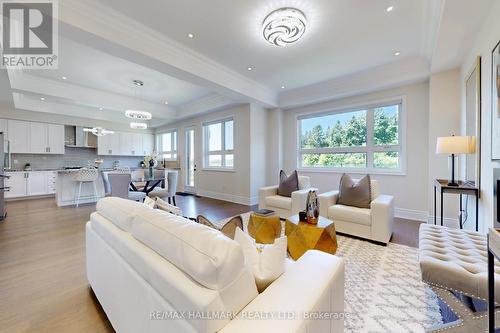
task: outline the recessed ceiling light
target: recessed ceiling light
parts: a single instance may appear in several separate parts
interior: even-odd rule
[[[281,89],[285,89],[285,86],[283,85],[282,84]]]
[[[99,110],[102,111],[104,109],[101,107],[99,107]]]
[[[306,17],[303,12],[296,8],[285,7],[276,10],[270,13],[264,20],[262,26],[262,33],[265,40],[272,45],[282,47],[297,42],[305,32],[307,23]]]
[[[397,52],[394,52],[394,56],[399,56],[401,53],[399,51],[395,51]]]
[[[66,76],[62,76],[62,80],[67,80],[67,77]]]
[[[167,105],[170,103],[167,101],[165,101],[164,104]]]
[[[394,6],[388,6],[386,9],[387,12],[391,12],[394,8]]]
[[[247,69],[248,71],[252,71],[254,69],[252,67],[248,67]]]
[[[193,39],[194,38],[194,34],[192,33],[188,33],[187,36],[188,38]]]
[[[40,100],[45,101],[45,98],[43,97],[41,97]]]
[[[132,81],[134,85],[139,86],[144,86],[144,82],[140,80],[134,80]]]

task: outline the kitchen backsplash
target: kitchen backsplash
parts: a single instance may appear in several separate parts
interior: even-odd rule
[[[57,169],[69,166],[88,166],[89,164],[94,165],[94,160],[97,158],[102,158],[103,160],[101,167],[108,168],[112,167],[114,161],[119,161],[119,166],[133,167],[137,167],[142,159],[141,157],[119,156],[98,156],[96,149],[66,147],[64,155],[52,155],[30,154],[12,154],[12,169],[23,169],[26,164],[30,163],[33,169]]]

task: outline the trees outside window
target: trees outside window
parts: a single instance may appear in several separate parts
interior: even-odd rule
[[[401,109],[401,103],[392,104],[318,115],[299,117],[298,124],[300,137],[299,158],[299,165],[304,168],[348,169],[387,170],[400,171],[402,154],[400,117]]]

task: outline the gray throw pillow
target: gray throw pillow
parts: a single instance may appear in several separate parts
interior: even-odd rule
[[[212,222],[202,215],[199,215],[196,220],[199,223],[205,225],[221,232],[226,236],[234,240],[235,233],[237,228],[243,229],[243,221],[241,216],[236,216],[232,218],[223,225],[222,226],[218,226]]]
[[[339,197],[337,203],[339,204],[361,208],[370,208],[371,198],[371,182],[370,175],[366,175],[357,182],[355,182],[348,174],[343,174],[340,182],[339,193]]]
[[[285,172],[282,169],[280,172],[280,179],[278,189],[278,195],[287,197],[291,197],[292,192],[297,191],[299,188],[298,175],[296,170],[289,176],[287,176]]]

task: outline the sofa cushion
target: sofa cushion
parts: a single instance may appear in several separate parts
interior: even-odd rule
[[[358,181],[353,180],[349,175],[343,174],[340,181],[339,192],[339,197],[337,202],[340,204],[362,208],[370,208],[370,203],[372,198],[371,193],[371,187],[370,176],[368,175],[362,178]]]
[[[371,225],[371,218],[370,209],[360,208],[338,204],[328,207],[328,215],[334,222],[337,220],[359,224],[367,225]]]
[[[291,198],[277,195],[273,195],[275,196],[269,196],[265,198],[266,205],[269,207],[275,207],[283,209],[290,210],[292,205],[292,201]]]
[[[296,170],[289,176],[287,176],[285,172],[281,169],[279,178],[278,195],[287,197],[291,197],[292,192],[299,190],[299,184],[298,175]]]
[[[235,241],[241,245],[245,258],[245,263],[248,268],[251,269],[254,275],[257,288],[259,292],[262,292],[285,271],[287,248],[287,238],[286,236],[275,239],[274,244],[257,244],[255,240],[251,236],[240,229],[237,229],[235,233]]]
[[[134,217],[138,214],[150,211],[150,207],[146,206],[145,204],[117,197],[105,197],[107,198],[100,199],[97,204],[97,212],[106,218],[122,230],[130,232]]]
[[[132,225],[131,233],[138,240],[149,247],[205,287],[216,290],[222,289],[237,279],[244,269],[244,258],[240,245],[214,229],[162,211],[152,211],[148,209],[145,213],[136,216]]]
[[[299,190],[309,189],[311,187],[310,182],[310,178],[307,176],[298,176],[298,184]]]

